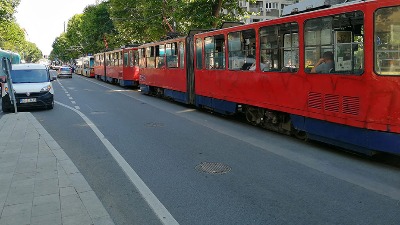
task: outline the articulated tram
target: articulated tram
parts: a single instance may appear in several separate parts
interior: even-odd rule
[[[199,32],[183,37],[142,45],[138,47],[140,87],[143,93],[166,97],[185,103],[227,114],[243,113],[250,123],[285,134],[317,140],[349,149],[366,153],[381,152],[400,154],[400,2],[395,0],[369,0],[347,2],[330,6],[325,0],[316,11],[301,3],[290,7],[281,18],[250,24],[203,32]]]

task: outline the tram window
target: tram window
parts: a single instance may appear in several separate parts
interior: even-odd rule
[[[249,70],[255,61],[255,56],[254,58],[256,52],[255,47],[255,31],[252,29],[248,30],[230,33],[228,35],[228,43],[229,69],[234,70]]]
[[[322,73],[349,74],[362,74],[364,67],[363,22],[364,24],[364,17],[362,11],[357,11],[355,12],[349,12],[327,17],[312,19],[306,21],[304,29],[304,38],[305,46],[304,50],[305,60],[305,72]]]
[[[113,56],[113,66],[118,66],[118,53],[114,53]]]
[[[203,49],[202,42],[203,44],[202,39],[198,38],[197,40],[196,38],[196,67],[197,69],[201,69],[203,68],[202,59],[202,47]]]
[[[380,75],[400,76],[400,22],[398,18],[400,17],[400,6],[392,7],[379,9],[375,12],[374,17],[375,24],[374,25],[374,58],[375,64],[374,68],[376,73]]]
[[[299,65],[299,51],[298,28],[298,23],[286,23],[284,24],[276,25],[272,26],[264,27],[260,29],[260,68],[264,71],[293,72],[297,72]]]
[[[184,44],[183,42],[179,42],[179,65],[182,70],[184,67],[184,57],[185,53],[184,55],[185,51]]]
[[[122,51],[120,52],[118,52],[118,65],[121,66],[123,65],[123,56],[122,58],[123,54]]]
[[[129,54],[128,61],[129,67],[133,67],[134,62],[134,58],[133,51],[131,50],[129,50]]]
[[[109,52],[107,55],[106,53],[105,62],[106,66],[110,66],[111,64],[111,60]]]
[[[165,63],[165,57],[164,59],[165,53],[165,46],[163,45],[159,45],[157,46],[156,47],[156,68],[160,68],[164,67]]]
[[[166,44],[166,55],[167,67],[170,68],[177,68],[178,66],[177,43],[173,42],[175,43],[170,43]]]
[[[133,51],[133,56],[131,62],[132,67],[134,66],[138,66],[139,64],[139,51]]]
[[[154,50],[154,46],[151,46],[146,48],[146,63],[148,68],[155,68],[155,59]]]
[[[205,61],[206,69],[225,69],[225,40],[224,35],[218,35],[214,36],[205,38]]]
[[[139,60],[139,67],[142,68],[146,68],[146,62],[145,53],[145,49],[143,48],[138,50]]]
[[[124,59],[123,63],[124,67],[128,67],[129,66],[128,63],[129,58],[129,54],[130,53],[126,52],[124,54]]]

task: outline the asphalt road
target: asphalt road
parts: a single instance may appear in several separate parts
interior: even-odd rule
[[[60,79],[54,83],[57,104],[53,110],[33,111],[34,115],[65,151],[88,181],[116,223],[120,225],[137,224],[161,224],[160,211],[149,206],[153,203],[147,195],[143,196],[141,190],[121,168],[120,163],[111,156],[110,147],[103,140],[101,134],[123,158],[177,223],[190,225],[223,224],[400,224],[400,166],[389,164],[348,153],[322,144],[302,141],[247,125],[230,118],[219,116],[165,100],[143,95],[136,90],[127,89],[74,75],[73,79]],[[219,165],[224,172],[219,174],[208,173],[206,165]],[[94,126],[98,131],[92,131]]]

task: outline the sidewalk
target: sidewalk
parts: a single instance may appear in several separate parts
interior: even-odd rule
[[[87,182],[63,150],[41,125],[31,113],[25,112],[4,114],[0,121],[0,225],[114,225],[109,215]]]

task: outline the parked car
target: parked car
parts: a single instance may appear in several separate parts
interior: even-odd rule
[[[35,108],[39,107],[41,108],[52,109],[54,106],[54,90],[51,81],[55,80],[56,76],[52,77],[47,66],[40,64],[12,64],[11,74],[12,82],[15,95],[17,108]],[[2,108],[3,112],[8,112],[14,109],[14,107],[10,100],[8,85],[7,83],[4,83],[4,88],[1,92],[2,100]]]
[[[58,78],[63,77],[67,77],[72,78],[72,68],[68,66],[61,66],[58,71],[58,76],[57,76]]]

